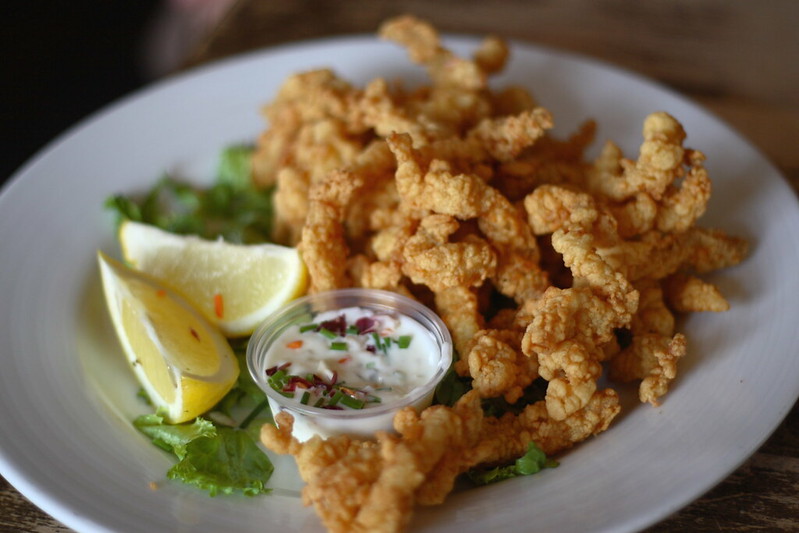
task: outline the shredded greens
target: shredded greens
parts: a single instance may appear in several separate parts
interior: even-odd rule
[[[478,485],[484,485],[515,477],[535,474],[545,468],[552,468],[558,466],[557,462],[548,458],[545,454],[534,442],[530,442],[526,453],[512,464],[489,469],[472,469],[467,474],[470,480]]]
[[[199,188],[168,175],[163,176],[149,192],[140,196],[114,195],[107,199],[105,205],[116,213],[120,221],[126,219],[149,224],[177,234],[191,234],[210,239],[221,237],[232,243],[251,243],[268,242],[272,225],[272,189],[257,189],[252,183],[250,175],[250,156],[253,148],[237,146],[225,149],[221,154],[215,182],[208,188]]]

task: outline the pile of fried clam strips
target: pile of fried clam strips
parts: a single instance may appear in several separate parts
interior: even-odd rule
[[[309,272],[311,293],[355,286],[385,289],[417,299],[437,312],[451,330],[457,354],[449,390],[421,414],[406,408],[394,418],[395,433],[378,433],[373,440],[342,436],[299,442],[291,437],[292,416],[277,414],[278,426],[264,425],[260,438],[270,450],[294,456],[306,485],[302,494],[330,531],[399,531],[408,526],[413,506],[442,504],[461,473],[517,461],[534,442],[549,457],[607,429],[620,411],[618,392],[596,384],[638,382],[640,400],[657,406],[675,378],[689,341],[675,329],[675,313],[727,310],[728,303],[718,289],[697,276],[738,263],[746,256],[747,242],[720,231],[697,226],[712,191],[702,152],[683,145],[686,134],[678,120],[658,109],[645,118],[639,154],[633,160],[608,141],[594,161],[583,155],[593,140],[595,124],[589,119],[567,139],[552,138],[553,116],[521,87],[489,88],[488,78],[503,69],[510,52],[502,39],[487,37],[470,58],[457,57],[441,45],[437,32],[427,23],[405,15],[385,22],[378,34],[405,47],[412,61],[427,68],[431,84],[413,88],[379,78],[357,88],[325,68],[290,76],[263,113],[270,126],[259,137],[252,165],[258,186],[275,186],[276,241],[299,247]]]

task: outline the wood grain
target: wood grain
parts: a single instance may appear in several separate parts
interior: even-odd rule
[[[794,28],[799,20],[799,2],[792,0],[686,0],[633,2],[621,0],[581,0],[551,1],[497,0],[490,2],[469,0],[339,1],[298,0],[279,2],[240,0],[211,34],[194,51],[186,63],[187,68],[260,47],[332,35],[373,32],[385,17],[408,12],[428,19],[445,32],[480,34],[490,33],[577,52],[630,69],[665,83],[718,115],[755,144],[780,169],[795,191],[799,191],[799,35]],[[799,531],[799,406],[795,407],[761,449],[735,472],[696,502],[647,530],[652,533],[735,530]],[[37,509],[3,480],[0,484],[0,531],[64,532],[69,530]]]

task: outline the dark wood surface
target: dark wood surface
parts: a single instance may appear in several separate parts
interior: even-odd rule
[[[441,31],[482,35],[488,33],[574,51],[622,66],[663,82],[720,116],[761,149],[799,192],[799,32],[799,2],[792,0],[686,0],[641,2],[618,0],[523,1],[409,0],[398,2],[385,0],[293,1],[239,0],[207,37],[196,46],[184,64],[187,68],[260,47],[318,37],[352,33],[372,33],[383,19],[401,13],[412,13],[432,21]],[[799,406],[795,407],[766,443],[734,473],[694,503],[646,531],[651,532],[694,531],[799,531]],[[0,477],[0,531],[66,532],[70,531],[31,504]]]

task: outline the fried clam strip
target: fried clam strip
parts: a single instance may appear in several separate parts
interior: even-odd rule
[[[705,157],[701,152],[682,147],[686,135],[680,123],[672,116],[664,112],[655,112],[645,118],[643,128],[643,141],[640,147],[638,159],[634,162],[623,158],[620,149],[612,143],[606,143],[600,156],[587,173],[585,184],[589,191],[601,195],[617,220],[621,237],[628,238],[655,229],[664,232],[682,232],[693,226],[696,221],[705,211],[711,192],[711,183],[703,164]]]
[[[504,162],[497,166],[495,174],[491,181],[492,185],[502,192],[512,202],[518,202],[538,187],[545,184],[582,184],[585,180],[585,175],[590,165],[585,161],[584,152],[593,140],[596,129],[595,121],[587,120],[571,136],[564,140],[558,139],[550,135],[546,135],[537,140],[535,144],[522,152],[514,159]]]
[[[354,255],[349,260],[347,266],[355,285],[360,287],[407,292],[402,283],[404,279],[402,269],[403,261],[403,249],[406,241],[412,236],[416,221],[407,217],[397,221],[395,225],[390,225],[374,233],[364,251]]]
[[[376,231],[393,227],[402,223],[404,219],[399,213],[399,198],[394,183],[395,159],[384,140],[378,139],[368,144],[365,148],[349,165],[346,169],[361,176],[364,183],[347,207],[345,223],[348,239],[359,249],[363,249]]]
[[[728,235],[721,230],[693,227],[681,233],[663,233],[656,231],[650,231],[635,240],[620,241],[614,245],[601,248],[597,252],[618,271],[631,281],[648,278],[661,279],[681,271],[690,271],[700,274],[706,273],[736,265],[744,259],[748,252],[748,244],[744,239]]]
[[[551,328],[554,320],[572,321],[570,312],[556,312],[553,318],[542,320],[560,307],[556,300],[542,299],[523,343],[525,354],[538,353],[541,376],[550,381],[546,396],[555,418],[580,404],[578,400],[589,395],[601,370],[598,363],[608,356],[602,349],[613,329],[626,327],[631,320],[636,324],[630,346],[613,359],[614,379],[627,381],[641,378],[640,393],[641,400],[656,404],[676,376],[676,363],[686,353],[686,338],[673,332],[673,327],[651,331],[652,297],[648,296],[647,305],[637,314],[629,279],[655,293],[659,312],[668,313],[657,280],[670,276],[674,279],[672,293],[685,294],[685,307],[694,309],[723,309],[726,302],[715,288],[695,279],[689,284],[679,282],[684,279],[683,269],[705,272],[737,264],[746,254],[746,243],[717,231],[694,228],[678,234],[666,234],[653,230],[634,242],[618,240],[614,246],[598,247],[593,234],[563,228],[595,225],[602,217],[588,196],[577,193],[563,194],[559,199],[544,187],[527,198],[528,208],[535,207],[536,219],[530,224],[543,231],[563,225],[552,234],[553,247],[563,255],[564,263],[570,267],[575,278],[575,287],[563,291],[583,291],[581,298],[592,300],[598,297],[599,313],[589,312],[604,327],[591,326],[595,334],[573,339],[568,332],[543,340],[534,328]],[[607,243],[614,239],[609,231],[596,231]],[[587,295],[581,284],[586,284],[591,290]],[[692,301],[689,290],[689,286],[695,287]],[[603,313],[602,301],[609,306]],[[561,398],[567,398],[570,403],[564,404]],[[657,284],[653,289],[646,284]]]
[[[538,378],[538,359],[525,356],[521,349],[521,341],[530,318],[528,307],[532,305],[533,299],[516,308],[507,307],[499,310],[486,324],[477,309],[477,296],[471,291],[464,298],[455,288],[436,296],[436,304],[441,314],[442,310],[449,314],[455,314],[457,318],[447,317],[459,326],[453,333],[456,348],[460,356],[454,367],[458,375],[472,377],[472,388],[483,398],[503,397],[510,404],[516,403],[523,395],[525,388]],[[469,320],[476,315],[480,321]],[[459,313],[466,317],[459,317]]]
[[[644,122],[644,137],[638,161],[634,163],[623,159],[617,147],[608,144],[588,175],[586,185],[601,196],[595,197],[579,189],[579,184],[540,186],[524,200],[531,228],[540,235],[552,232],[552,247],[563,254],[564,263],[571,268],[575,286],[587,285],[594,288],[613,308],[620,320],[614,327],[623,327],[635,311],[628,288],[631,281],[646,287],[655,280],[670,277],[669,296],[681,308],[687,310],[720,310],[726,308],[726,302],[716,288],[684,273],[685,269],[704,272],[736,264],[746,255],[746,243],[718,231],[695,228],[694,224],[704,211],[710,192],[710,181],[702,164],[704,157],[701,153],[681,147],[685,134],[678,122],[665,113],[653,113]],[[640,398],[656,405],[676,375],[676,363],[686,352],[686,338],[672,331],[657,332],[647,331],[647,321],[638,316],[631,344],[615,360],[615,375],[626,380],[641,379]],[[585,371],[580,382],[583,397],[590,392],[590,381],[599,369],[585,361],[602,346],[572,345],[545,355],[539,372],[548,380],[554,369],[566,374],[569,386],[576,371]],[[554,397],[571,391],[558,381],[549,384]],[[581,362],[570,374],[551,362]],[[667,314],[658,285],[655,299]],[[537,345],[531,340],[530,350],[546,349]],[[651,314],[651,301],[646,313]]]
[[[357,105],[362,121],[370,125],[379,136],[386,137],[395,132],[409,133],[416,148],[436,143],[435,151],[447,160],[462,159],[472,162],[486,161],[489,156],[501,161],[511,160],[540,135],[541,126],[551,127],[551,118],[546,110],[534,107],[534,101],[527,92],[519,88],[510,88],[499,94],[489,91],[487,84],[488,75],[503,69],[509,52],[504,41],[494,37],[487,38],[475,52],[472,60],[461,58],[441,46],[438,34],[432,26],[412,17],[405,16],[389,20],[381,27],[380,36],[406,46],[412,60],[426,67],[432,82],[431,86],[409,92],[397,86],[392,87],[383,79],[375,79],[367,85]]]
[[[532,308],[532,320],[526,330],[521,344],[523,353],[538,360],[540,376],[549,381],[545,400],[549,416],[555,420],[562,420],[585,406],[596,392],[598,379],[602,372],[601,362],[606,358],[605,345],[613,340],[614,329],[627,325],[609,302],[605,300],[589,286],[564,289],[550,287]]]
[[[275,240],[293,245],[299,240],[300,230],[307,214],[309,187],[322,179],[331,171],[351,164],[365,147],[368,136],[364,135],[366,126],[351,119],[350,115],[359,91],[327,69],[319,69],[290,76],[281,87],[275,100],[263,109],[263,113],[270,126],[258,139],[252,161],[254,182],[260,186],[276,185],[275,200]]]
[[[423,171],[424,156],[412,147],[410,136],[393,134],[387,141],[397,160],[396,184],[399,194],[409,208],[422,213],[433,212],[420,226],[420,231],[405,243],[403,272],[415,282],[425,284],[434,291],[437,309],[452,332],[455,345],[461,359],[456,365],[458,372],[465,376],[468,369],[469,342],[482,327],[483,320],[471,287],[479,286],[488,276],[500,292],[519,301],[525,301],[541,295],[548,284],[547,276],[539,266],[537,243],[521,212],[499,193],[474,174],[454,174],[446,162],[433,159]],[[482,246],[485,241],[476,237],[456,244],[445,244],[444,237],[456,231],[455,218],[466,220],[477,219],[477,225],[497,254],[497,259]],[[440,268],[446,262],[451,269]]]
[[[638,160],[634,161],[619,158],[614,165],[612,159],[608,160],[609,153],[604,153],[605,158],[599,172],[589,175],[589,189],[607,198],[618,201],[626,200],[639,192],[646,192],[656,200],[662,199],[669,187],[684,174],[683,164],[685,156],[685,150],[682,145],[686,135],[680,123],[665,112],[655,112],[645,118],[643,128],[643,141],[640,148]],[[621,170],[621,174],[616,174],[615,170]]]
[[[719,230],[693,227],[678,233],[667,233],[656,230],[651,230],[633,239],[624,239],[619,233],[615,218],[607,211],[601,209],[591,195],[568,186],[554,185],[541,185],[524,199],[530,225],[537,235],[553,233],[566,227],[591,227],[597,254],[615,271],[631,281],[647,278],[661,279],[674,275],[674,283],[670,293],[678,299],[678,292],[692,290],[693,297],[686,292],[685,298],[693,298],[695,306],[684,310],[720,310],[724,307],[723,298],[711,285],[700,289],[700,284],[709,285],[693,277],[689,287],[685,287],[689,280],[686,273],[678,274],[687,269],[701,274],[735,265],[747,257],[748,245],[744,239],[730,236]],[[705,305],[697,301],[701,289],[706,300]]]
[[[523,354],[521,348],[521,341],[524,333],[524,329],[485,329],[479,331],[470,339],[464,351],[469,374],[472,378],[472,386],[482,398],[504,397],[507,402],[513,404],[522,397],[525,388],[538,378],[538,360]]]
[[[347,287],[352,285],[343,266],[347,261],[349,250],[345,235],[343,223],[346,208],[355,193],[363,184],[363,180],[359,175],[342,171],[334,171],[323,181],[316,183],[309,192],[309,209],[307,219],[302,229],[302,236],[299,248],[308,270],[310,281],[309,292],[313,293]]]
[[[291,75],[281,87],[275,100],[262,111],[270,126],[259,138],[253,161],[254,181],[261,186],[276,184],[276,239],[292,244],[296,242],[308,209],[307,196],[309,187],[332,170],[348,166],[374,135],[387,135],[392,131],[409,131],[416,138],[431,139],[460,134],[491,114],[491,94],[485,88],[487,75],[503,65],[508,52],[501,41],[491,38],[476,52],[474,61],[457,58],[439,45],[436,32],[427,24],[410,17],[401,17],[385,25],[382,34],[408,46],[412,56],[427,63],[434,84],[428,98],[397,89],[393,94],[385,81],[377,79],[362,90],[352,86],[327,68]],[[461,94],[464,82],[471,87],[470,97]],[[433,48],[437,50],[433,55],[421,53]],[[423,36],[424,41],[414,41],[414,37]],[[442,108],[449,111],[440,117]]]
[[[301,238],[298,245],[309,272],[311,293],[351,286],[353,282],[348,273],[364,276],[370,275],[378,288],[395,288],[396,277],[389,267],[368,272],[368,262],[362,265],[350,257],[351,248],[361,249],[371,231],[371,220],[366,224],[354,218],[357,214],[364,215],[381,198],[391,197],[395,161],[384,141],[376,141],[369,144],[353,161],[346,170],[335,170],[313,184],[307,195],[308,207],[305,220],[300,232]]]
[[[452,490],[457,476],[478,465],[508,463],[525,453],[530,442],[536,442],[548,455],[554,455],[593,435],[605,430],[619,411],[618,397],[613,391],[606,390],[597,393],[583,410],[561,421],[551,420],[541,402],[528,406],[518,417],[509,413],[500,418],[484,417],[479,397],[475,392],[466,393],[453,407],[435,406],[418,413],[409,407],[396,414],[394,423],[397,434],[379,432],[374,441],[338,436],[322,439],[316,436],[302,443],[291,437],[292,417],[284,412],[276,415],[277,427],[269,424],[262,426],[261,439],[265,446],[276,453],[293,455],[306,485],[302,492],[304,504],[314,506],[324,525],[332,532],[400,532],[408,526],[415,504],[440,505]]]
[[[590,437],[606,430],[620,410],[618,395],[611,388],[597,392],[583,409],[560,421],[552,420],[543,401],[528,405],[518,416],[508,412],[501,417],[484,417],[480,407],[478,395],[472,392],[464,396],[454,407],[465,419],[465,424],[472,428],[479,426],[478,436],[468,435],[472,443],[464,449],[455,449],[443,455],[416,492],[416,501],[421,505],[437,505],[443,503],[447,495],[451,492],[458,475],[478,466],[506,464],[526,453],[530,442],[534,442],[549,456],[555,456]],[[407,409],[398,413],[395,419],[395,429],[405,436],[409,427],[419,428],[419,422],[425,423],[423,412],[420,418],[413,410]]]
[[[321,147],[306,155],[297,144],[300,137],[313,128],[315,124],[335,121],[349,134],[360,133],[352,128],[350,122],[345,120],[353,103],[353,87],[347,82],[339,78],[330,69],[318,69],[289,76],[281,86],[274,100],[263,108],[262,114],[270,126],[259,137],[253,159],[253,172],[256,183],[260,185],[270,185],[276,182],[278,171],[285,166],[288,160],[296,156],[313,167],[320,162],[324,164],[326,157],[322,161],[314,160],[311,155],[320,155]],[[326,131],[326,136],[332,132]]]
[[[630,328],[632,335],[631,344],[612,358],[609,364],[609,378],[614,381],[621,382],[641,380],[639,387],[639,397],[642,402],[648,402],[656,406],[660,404],[659,400],[668,390],[670,384],[677,376],[677,361],[686,355],[687,341],[683,334],[674,333],[674,317],[663,301],[663,292],[657,280],[640,280],[636,285],[641,296],[638,312],[632,321]]]
[[[459,222],[449,215],[431,214],[422,219],[415,234],[406,241],[403,250],[403,271],[414,283],[426,285],[435,293],[451,287],[460,286],[472,287],[481,285],[486,278],[494,274],[496,266],[496,256],[493,250],[485,240],[475,235],[468,235],[460,242],[448,242],[449,237],[459,229]]]
[[[572,271],[573,287],[563,289],[551,287],[533,304],[530,321],[522,341],[522,353],[538,359],[540,376],[548,381],[546,403],[550,415],[555,419],[562,419],[585,406],[597,389],[597,381],[602,373],[601,363],[607,356],[605,346],[613,340],[615,329],[628,326],[638,306],[638,294],[629,281],[598,253],[599,243],[615,240],[613,220],[600,210],[589,195],[560,186],[541,186],[524,199],[531,227],[538,233],[552,232],[551,243],[554,250],[562,255],[564,264]]]
[[[411,209],[448,215],[461,220],[477,219],[479,229],[498,253],[497,270],[492,280],[500,292],[521,302],[540,295],[548,284],[547,277],[538,264],[539,257],[537,243],[521,211],[498,191],[490,186],[479,175],[464,173],[455,173],[448,162],[438,159],[426,162],[423,152],[413,148],[410,136],[402,134],[395,134],[386,139],[397,160],[396,185],[403,202]]]
[[[286,412],[276,415],[277,427],[267,424],[262,427],[261,439],[266,446],[277,453],[294,455],[301,477],[307,484],[302,493],[306,505],[313,504],[324,525],[332,532],[397,532],[405,529],[411,517],[417,491],[431,473],[440,470],[440,465],[450,462],[448,456],[461,457],[478,441],[482,412],[477,395],[467,395],[452,408],[436,406],[424,410],[420,416],[413,412],[396,416],[404,421],[397,428],[399,435],[379,431],[375,440],[363,440],[340,435],[324,439],[317,436],[303,443],[291,438],[292,418]],[[450,491],[458,472],[447,466],[448,486],[444,495]]]
[[[394,41],[406,47],[410,58],[415,63],[424,65],[435,85],[448,86],[467,91],[486,88],[486,74],[500,70],[504,67],[507,51],[506,47],[496,48],[502,41],[493,40],[492,49],[487,49],[480,54],[481,62],[466,60],[457,56],[441,45],[438,33],[432,25],[412,16],[407,15],[393,18],[382,24],[378,31],[379,37]],[[485,71],[482,67],[488,67]]]
[[[638,300],[638,294],[626,277],[615,269],[598,252],[597,240],[593,234],[576,230],[568,231],[560,228],[552,234],[552,245],[555,250],[562,254],[564,263],[572,272],[575,286],[588,286],[605,302],[609,304],[611,309],[618,316],[615,327],[622,327],[628,324],[637,308]]]
[[[491,37],[485,40],[475,53],[473,61],[459,57],[441,45],[439,35],[430,24],[410,16],[401,16],[389,20],[381,26],[379,33],[380,37],[396,42],[406,47],[412,61],[425,67],[432,82],[423,98],[390,98],[383,82],[378,82],[367,89],[371,99],[369,108],[378,112],[372,112],[371,119],[375,124],[375,129],[380,135],[387,136],[394,131],[410,133],[418,147],[434,139],[460,135],[483,119],[489,117],[493,108],[492,95],[487,89],[487,79],[490,74],[503,68],[509,52],[503,40]]]
[[[729,310],[729,303],[717,287],[695,276],[682,272],[678,272],[668,277],[664,282],[664,288],[665,298],[669,306],[676,311],[682,313],[702,311],[710,311],[719,312]]]
[[[614,294],[624,294],[629,279],[647,291],[633,319],[631,344],[611,360],[611,378],[618,381],[642,380],[639,389],[640,400],[657,405],[676,376],[678,360],[685,355],[687,342],[683,335],[674,333],[673,318],[663,302],[663,294],[657,280],[668,277],[669,295],[685,310],[723,310],[727,304],[716,288],[681,271],[686,268],[704,272],[736,264],[746,255],[746,242],[716,231],[693,228],[678,234],[650,230],[638,240],[625,241],[612,233],[613,224],[602,224],[603,214],[589,195],[557,186],[541,186],[525,199],[532,227],[538,232],[552,231],[553,247],[562,253],[567,266],[577,263],[581,268],[571,270],[577,284],[585,282],[596,288],[604,278],[604,292],[612,299]],[[602,360],[601,345],[582,343],[579,349],[570,344],[565,356],[562,350],[546,354],[539,371],[548,380],[553,362],[579,362],[583,364],[570,372],[560,369],[569,379],[579,370],[585,372],[580,383],[587,396],[590,380],[599,370],[597,366],[586,364],[584,358],[595,353],[597,362]],[[592,235],[563,229],[591,227],[598,228]],[[617,301],[614,307],[624,317],[625,301]],[[559,382],[558,387],[548,392],[565,394],[568,390]],[[603,247],[591,246],[589,241],[608,243]],[[528,348],[538,350],[540,359],[542,346]],[[613,327],[624,327],[618,321]]]
[[[464,286],[455,286],[440,291],[434,294],[435,309],[450,331],[458,358],[455,364],[455,369],[461,377],[469,375],[468,354],[470,342],[484,326],[484,318],[480,310],[477,294],[472,288]]]
[[[479,442],[468,452],[472,455],[464,461],[473,465],[484,465],[503,464],[520,456],[525,452],[529,443],[534,441],[548,456],[553,456],[592,436],[605,431],[621,409],[617,393],[611,389],[604,389],[594,393],[583,409],[577,411],[562,420],[553,419],[549,413],[544,400],[529,405],[518,415],[507,413],[498,418],[488,416],[483,420]]]

